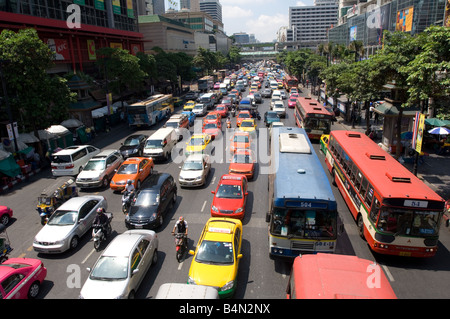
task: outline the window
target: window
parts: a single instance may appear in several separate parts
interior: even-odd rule
[[[20,274],[13,274],[2,282],[1,284],[5,293],[5,294],[9,294],[20,282],[24,277],[24,275]]]
[[[150,242],[147,240],[143,239],[139,244],[138,247],[140,251],[142,256],[145,255],[147,249],[148,249]]]
[[[136,268],[137,270],[142,257],[137,247],[133,252],[131,256],[131,266],[130,264],[131,275]]]

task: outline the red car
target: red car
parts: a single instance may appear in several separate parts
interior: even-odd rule
[[[214,195],[211,207],[211,217],[227,217],[243,219],[245,214],[245,208],[247,196],[247,178],[243,175],[231,175],[227,174],[222,176],[215,191],[211,191]]]
[[[222,132],[221,129],[221,122],[219,121],[215,122],[209,122],[205,124],[202,128],[202,133],[210,135],[213,139],[214,139],[220,136]]]
[[[9,222],[11,218],[13,215],[13,210],[10,208],[6,206],[0,206],[0,224],[2,224],[6,226]]]
[[[291,96],[288,101],[288,107],[290,108],[294,108],[296,104],[297,99],[298,98],[294,97]]]
[[[29,258],[11,258],[0,265],[0,299],[19,299],[36,298],[40,291],[40,287],[47,275],[47,270],[44,266],[43,262],[37,259]]]
[[[221,115],[221,118],[226,118],[228,114],[228,106],[225,104],[220,104],[216,107],[215,111]]]
[[[251,150],[247,149],[238,149],[233,156],[229,168],[229,175],[245,175],[248,180],[252,179],[254,175],[255,167],[255,159]]]

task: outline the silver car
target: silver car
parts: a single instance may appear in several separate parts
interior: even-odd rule
[[[96,155],[92,158],[89,161],[84,167],[82,171],[78,175],[76,181],[76,185],[81,188],[85,188],[108,187],[110,182],[116,171],[123,161],[123,158],[119,150],[109,149],[110,150],[105,150]]]
[[[103,196],[93,195],[75,197],[70,199],[59,207],[50,217],[47,223],[38,233],[35,237],[33,243],[33,247],[35,251],[43,253],[61,253],[69,249],[74,249],[78,246],[79,240],[91,227],[95,218],[97,209],[101,207],[107,210],[107,201]]]
[[[179,181],[180,187],[194,187],[204,185],[206,182],[207,177],[210,171],[211,164],[209,155],[205,154],[193,154],[188,156],[181,169],[179,176]]]
[[[158,239],[154,231],[150,230],[141,230],[134,229],[125,232],[115,237],[107,247],[97,261],[92,269],[88,268],[90,272],[89,276],[82,288],[79,297],[82,299],[118,299],[133,298],[148,270],[151,265],[157,262]]]

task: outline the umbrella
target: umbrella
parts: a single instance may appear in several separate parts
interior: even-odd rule
[[[428,131],[428,133],[438,135],[446,135],[450,134],[450,129],[448,129],[444,127],[436,127]]]
[[[62,135],[67,133],[70,131],[67,128],[61,125],[53,125],[45,130],[48,132],[57,135]]]
[[[413,132],[409,131],[405,132],[402,132],[401,135],[401,139],[408,140],[412,139],[413,135]]]
[[[430,119],[426,119],[425,122],[428,125],[442,127],[448,125],[450,125],[450,121],[446,120],[442,120],[437,118],[428,118]]]
[[[77,119],[71,118],[73,119],[69,119],[62,122],[61,123],[60,125],[65,127],[68,128],[77,128],[84,125],[82,122]]]

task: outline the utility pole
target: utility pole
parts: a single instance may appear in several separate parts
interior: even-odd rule
[[[8,97],[6,86],[6,82],[4,78],[3,71],[3,65],[8,63],[11,61],[9,60],[0,59],[0,74],[2,85],[3,92],[8,116],[9,123],[11,127],[13,138],[15,148],[15,152],[18,152],[17,138],[15,134],[14,123]]]

